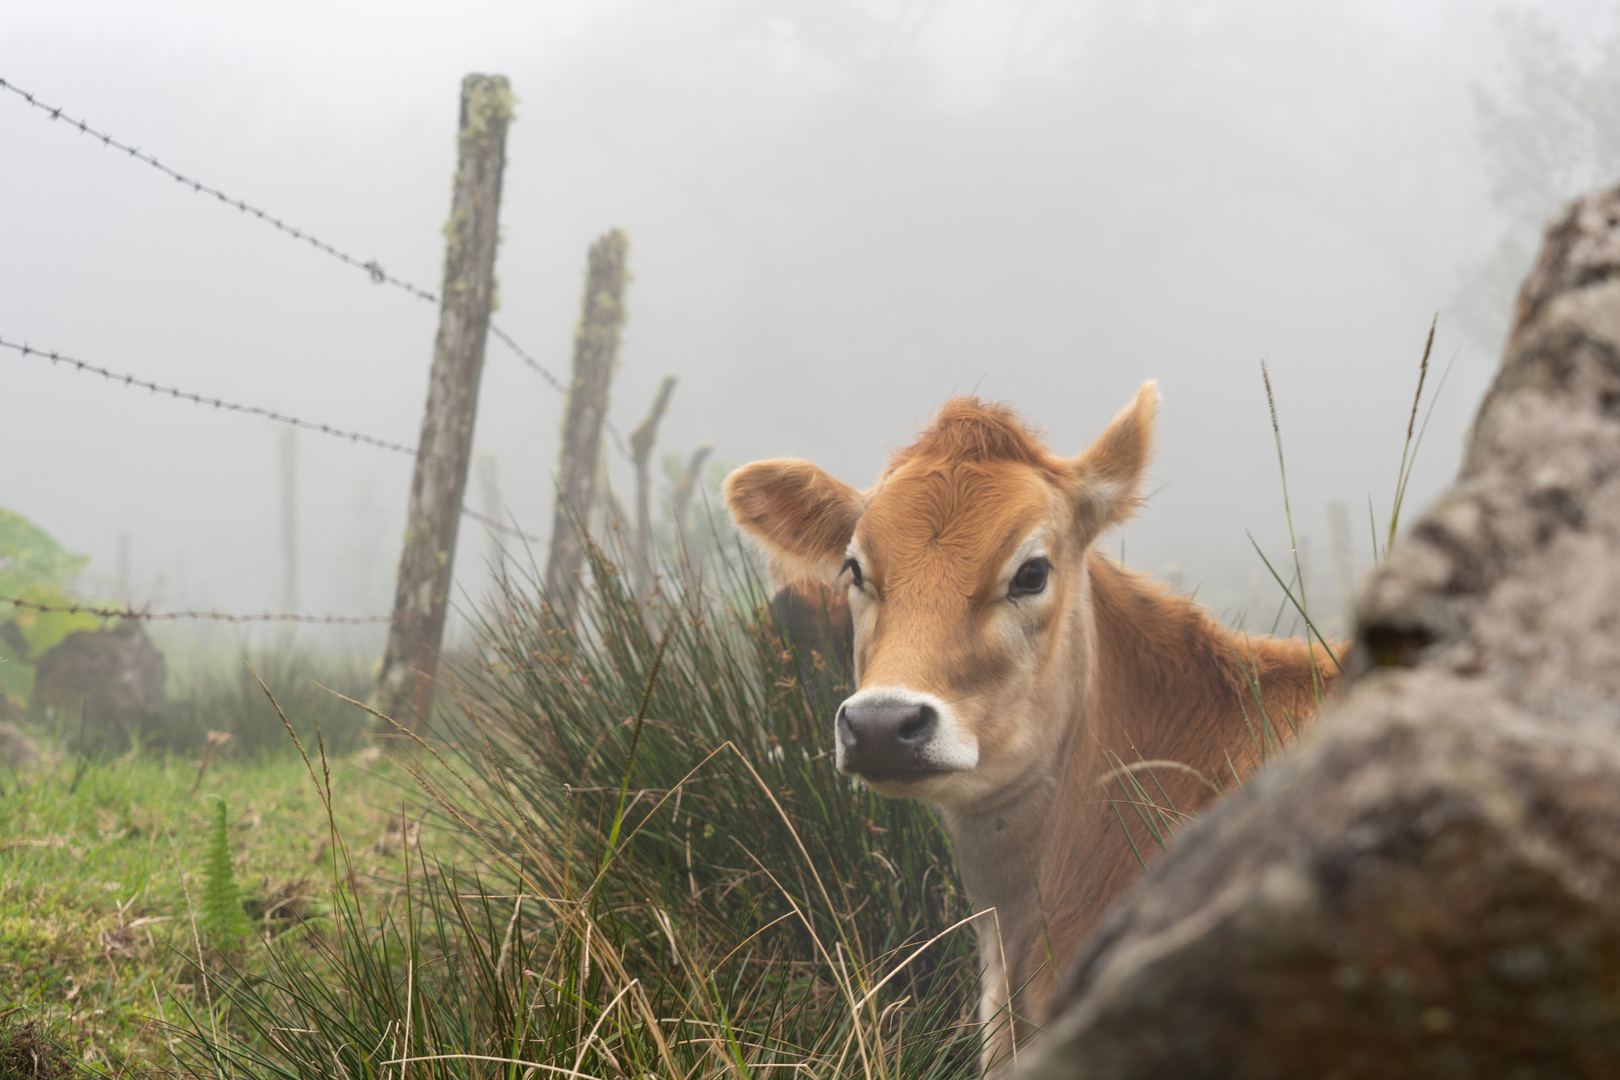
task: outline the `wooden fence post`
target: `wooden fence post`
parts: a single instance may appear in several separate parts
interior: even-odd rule
[[[704,444],[696,448],[690,458],[684,473],[674,490],[674,513],[677,529],[681,536],[684,545],[688,527],[687,517],[690,501],[701,485],[702,468],[713,451],[713,446]]]
[[[374,707],[403,724],[421,730],[428,718],[449,602],[458,527],[468,472],[480,377],[494,289],[494,270],[505,139],[513,102],[506,77],[473,74],[462,80],[458,158],[451,215],[444,228],[446,239],[440,321],[410,498],[407,529],[399,569],[394,610]]]
[[[679,562],[681,567],[683,589],[688,603],[695,603],[700,586],[698,567],[691,548],[691,536],[688,524],[689,504],[695,492],[700,488],[703,467],[714,450],[712,446],[705,444],[697,447],[689,459],[685,472],[676,485],[673,494],[673,513],[677,537]]]
[[[545,598],[559,627],[572,629],[576,607],[577,575],[584,562],[584,536],[595,501],[602,429],[608,406],[609,389],[616,364],[620,332],[626,316],[624,297],[628,241],[623,231],[615,229],[599,237],[589,250],[586,287],[574,342],[571,382],[563,432],[555,505],[545,583]]]
[[[643,603],[650,599],[655,585],[651,552],[650,489],[650,462],[657,436],[657,431],[678,382],[674,376],[666,376],[660,386],[648,415],[631,434],[630,445],[636,476],[636,516],[634,540],[634,557],[636,561],[637,591]]]

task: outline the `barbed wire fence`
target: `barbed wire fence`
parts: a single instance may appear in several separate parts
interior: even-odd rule
[[[423,302],[440,303],[439,294],[386,271],[376,259],[363,260],[264,209],[166,165],[156,157],[38,99],[34,94],[0,77],[0,90],[7,91],[48,118],[150,167],[197,193],[267,224],[279,232],[368,275],[373,284],[392,286]],[[151,395],[270,421],[391,452],[415,456],[417,447],[360,432],[306,419],[276,410],[166,385],[131,373],[120,373],[89,361],[0,336],[0,346],[25,358],[34,357],[134,389],[146,389]],[[81,604],[48,604],[0,595],[0,604],[41,613],[86,614],[102,618],[153,621],[199,620],[232,623],[286,623],[352,625],[389,623],[391,615],[340,616],[293,613],[242,614],[194,610],[159,612]],[[488,332],[556,392],[566,397],[570,387],[523,348],[511,334],[491,321]],[[490,530],[531,543],[546,543],[545,538],[464,506],[459,513]],[[616,426],[604,417],[604,425],[617,452],[628,461],[634,458]]]
[[[0,347],[18,352],[24,357],[37,356],[55,365],[68,365],[78,372],[101,376],[105,380],[133,388],[144,389],[157,396],[167,396],[174,400],[209,406],[217,410],[256,416],[295,427],[402,454],[415,455],[416,447],[386,440],[360,433],[302,419],[267,408],[232,402],[161,384],[127,373],[121,373],[51,350],[36,348],[26,343],[15,342],[0,336]]]
[[[463,516],[488,528],[512,537],[533,543],[540,544],[546,542],[546,538],[523,530],[512,524],[504,523],[493,517],[464,506],[460,510]]]
[[[291,239],[308,243],[312,249],[366,273],[374,284],[393,286],[422,301],[440,303],[438,293],[387,272],[376,259],[362,260],[305,230],[290,224],[279,216],[176,170],[154,156],[91,126],[84,120],[66,114],[61,106],[51,106],[41,101],[32,93],[0,77],[0,90],[8,91],[53,122],[59,122],[111,150],[119,151],[200,194],[211,195],[218,204],[234,208],[270,226]],[[567,384],[537,360],[506,331],[491,321],[488,331],[555,391],[566,396],[568,392]],[[604,425],[618,453],[627,461],[634,461],[628,445],[614,424],[604,417]]]
[[[270,622],[339,625],[375,624],[388,622],[392,615],[348,616],[281,613],[241,614],[194,610],[163,612],[152,612],[131,607],[109,608],[86,604],[49,604],[0,595],[0,605],[9,604],[13,610],[25,610],[50,614],[87,615],[108,619],[127,619],[149,621],[201,620],[234,623]]]
[[[347,441],[412,456],[416,454],[417,448],[366,434],[304,419],[263,407],[233,402],[161,384],[129,373],[121,373],[57,351],[38,348],[0,336],[0,348],[9,349],[25,357],[38,357],[56,365],[65,365],[77,372],[97,375],[110,382],[149,391],[155,396],[165,396],[177,401],[187,401],[222,411],[254,416]],[[461,511],[463,515],[499,532],[533,542],[543,542],[544,538],[517,528],[464,506]]]

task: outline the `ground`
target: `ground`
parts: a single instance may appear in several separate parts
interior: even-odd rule
[[[287,933],[295,924],[286,914],[320,917],[330,907],[333,868],[329,821],[317,788],[296,751],[245,760],[214,760],[199,777],[199,760],[140,752],[101,762],[50,752],[39,766],[19,773],[0,771],[0,1025],[35,1020],[87,1062],[116,1072],[123,1061],[158,1061],[168,1053],[161,1019],[179,1024],[200,995],[193,964],[200,938],[195,926],[215,795],[225,800],[235,875],[260,932]],[[400,771],[372,749],[330,763],[334,816],[363,890],[385,895],[401,875],[399,814],[409,795]],[[428,826],[412,837],[429,851],[450,841]],[[238,958],[251,971],[256,956],[249,942]]]

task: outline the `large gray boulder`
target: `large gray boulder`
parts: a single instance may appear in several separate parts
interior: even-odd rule
[[[1460,477],[1372,576],[1360,601],[1349,691],[1289,757],[1189,828],[1107,920],[1064,975],[1061,1013],[1038,1052],[1024,1056],[1019,1080],[1062,1078],[1471,1078],[1620,1077],[1620,187],[1583,197],[1549,231],[1538,263],[1524,287],[1501,372],[1480,409]]]

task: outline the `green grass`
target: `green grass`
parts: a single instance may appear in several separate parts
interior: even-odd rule
[[[38,1020],[89,1063],[110,1068],[128,1060],[158,1063],[167,1052],[163,1032],[151,1017],[185,1022],[183,1008],[196,994],[192,912],[200,899],[214,797],[223,800],[229,812],[229,841],[238,880],[251,901],[288,891],[312,893],[313,904],[330,904],[327,815],[296,756],[215,761],[199,781],[197,760],[145,752],[99,761],[48,751],[46,763],[20,774],[0,772],[0,1018]],[[369,840],[380,833],[400,799],[399,772],[385,762],[365,768],[351,759],[332,765],[337,821],[347,834]],[[399,862],[360,847],[356,879],[386,889]]]

